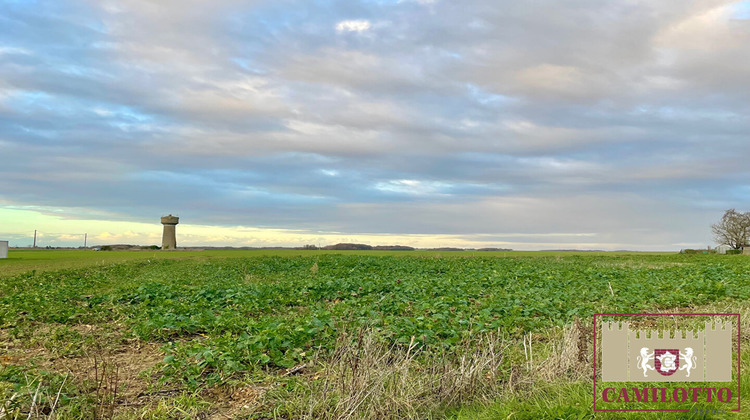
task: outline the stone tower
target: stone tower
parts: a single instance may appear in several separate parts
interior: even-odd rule
[[[176,249],[176,226],[179,222],[179,217],[171,215],[161,217],[161,222],[164,226],[163,230],[162,247],[163,250],[169,250]]]

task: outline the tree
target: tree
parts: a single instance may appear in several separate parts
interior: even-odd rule
[[[725,211],[724,215],[718,223],[711,225],[715,240],[720,244],[724,244],[728,245],[733,249],[740,249],[749,244],[750,240],[750,212],[741,213],[734,209],[730,209]]]

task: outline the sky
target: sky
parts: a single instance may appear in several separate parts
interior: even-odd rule
[[[488,247],[527,249],[677,250],[715,245],[710,228],[728,208],[750,211],[750,1],[628,0],[511,1],[489,0],[349,0],[331,1],[191,0],[71,1],[4,0],[0,2],[0,238],[15,246],[29,246],[37,229],[39,246],[73,246],[103,244],[160,244],[162,215],[178,214],[177,239],[180,246],[293,246],[356,242],[381,245]]]

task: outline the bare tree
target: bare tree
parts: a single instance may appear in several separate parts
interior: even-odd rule
[[[730,209],[725,211],[724,215],[719,222],[711,226],[714,237],[717,243],[729,245],[732,249],[739,249],[747,246],[750,241],[750,212],[741,213],[734,209]]]

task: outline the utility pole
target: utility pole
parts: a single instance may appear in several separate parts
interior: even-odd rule
[[[87,233],[85,233],[84,236],[84,248],[88,247],[87,246]]]
[[[35,230],[34,235],[33,244],[33,248],[36,248],[37,234],[37,230]]]

